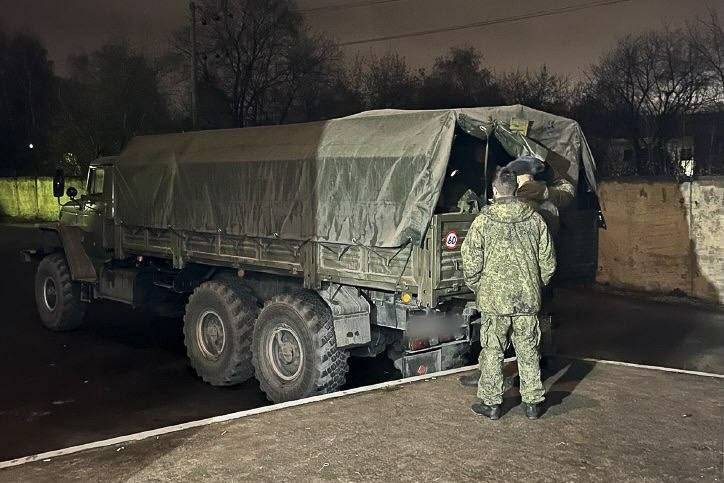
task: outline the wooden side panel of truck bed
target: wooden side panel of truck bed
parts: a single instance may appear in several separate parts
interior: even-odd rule
[[[170,229],[154,229],[121,225],[117,227],[117,253],[119,257],[134,255],[154,256],[172,260],[175,267],[180,268],[186,263],[200,263],[304,278],[307,288],[318,288],[322,282],[334,282],[377,290],[405,290],[417,295],[424,306],[435,306],[441,297],[457,296],[469,293],[463,282],[460,246],[475,215],[445,214],[434,216],[423,246],[409,244],[394,248],[384,248],[258,237],[240,237],[219,233],[180,232]],[[455,248],[445,247],[445,236],[453,231],[458,238]]]

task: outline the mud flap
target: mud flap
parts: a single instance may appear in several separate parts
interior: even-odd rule
[[[98,279],[95,269],[82,244],[84,233],[80,228],[67,226],[60,224],[59,229],[60,235],[68,264],[71,272],[72,279],[77,281],[94,282]]]
[[[370,304],[354,287],[331,284],[323,290],[317,291],[330,308],[332,312],[336,342],[338,348],[358,347],[367,344],[371,341]]]

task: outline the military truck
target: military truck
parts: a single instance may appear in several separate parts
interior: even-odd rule
[[[204,381],[214,385],[233,385],[255,376],[271,402],[279,402],[336,390],[345,383],[349,356],[373,357],[386,351],[405,376],[446,369],[466,363],[480,317],[463,277],[459,248],[480,206],[488,201],[492,170],[525,152],[549,163],[555,175],[588,196],[595,194],[594,162],[580,129],[574,121],[519,106],[427,111],[377,110],[324,122],[134,137],[119,156],[100,158],[90,165],[84,195],[78,197],[76,187],[67,188],[72,200],[60,208],[59,222],[43,227],[44,243],[26,253],[39,261],[34,291],[41,321],[48,329],[61,331],[80,327],[87,305],[100,298],[183,316],[183,334],[190,364]],[[574,217],[561,238],[561,274],[568,268],[580,275],[595,271],[596,213],[584,206],[569,208]],[[63,194],[65,188],[61,172],[54,185],[55,197]],[[566,251],[575,254],[567,264]]]

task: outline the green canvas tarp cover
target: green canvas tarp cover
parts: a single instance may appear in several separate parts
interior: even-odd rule
[[[116,218],[125,225],[259,237],[275,237],[291,240],[328,242],[383,247],[397,247],[409,242],[420,243],[432,217],[444,179],[456,125],[484,139],[484,126],[490,127],[495,120],[506,125],[512,117],[533,120],[528,136],[531,142],[555,152],[570,162],[566,177],[576,183],[580,164],[589,165],[593,182],[593,161],[580,129],[574,121],[519,106],[419,111],[380,110],[322,122],[134,137],[117,161]]]

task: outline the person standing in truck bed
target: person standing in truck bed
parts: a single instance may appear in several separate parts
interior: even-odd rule
[[[472,411],[496,420],[500,417],[503,398],[503,358],[510,331],[517,357],[520,379],[520,391],[528,419],[537,419],[541,412],[541,404],[544,400],[544,390],[541,379],[539,357],[540,329],[537,315],[541,307],[541,288],[549,283],[556,266],[555,253],[550,233],[543,218],[527,203],[516,197],[517,183],[515,173],[505,168],[497,173],[493,183],[494,203],[483,208],[471,226],[461,248],[465,281],[475,294],[478,308],[482,314],[481,329],[480,377],[477,396],[483,401],[472,405]]]
[[[572,201],[575,196],[575,188],[573,184],[549,164],[531,155],[522,155],[509,163],[506,167],[516,175],[518,187],[516,194],[517,197],[528,202],[544,219],[554,240],[560,228],[560,210],[566,208]]]

